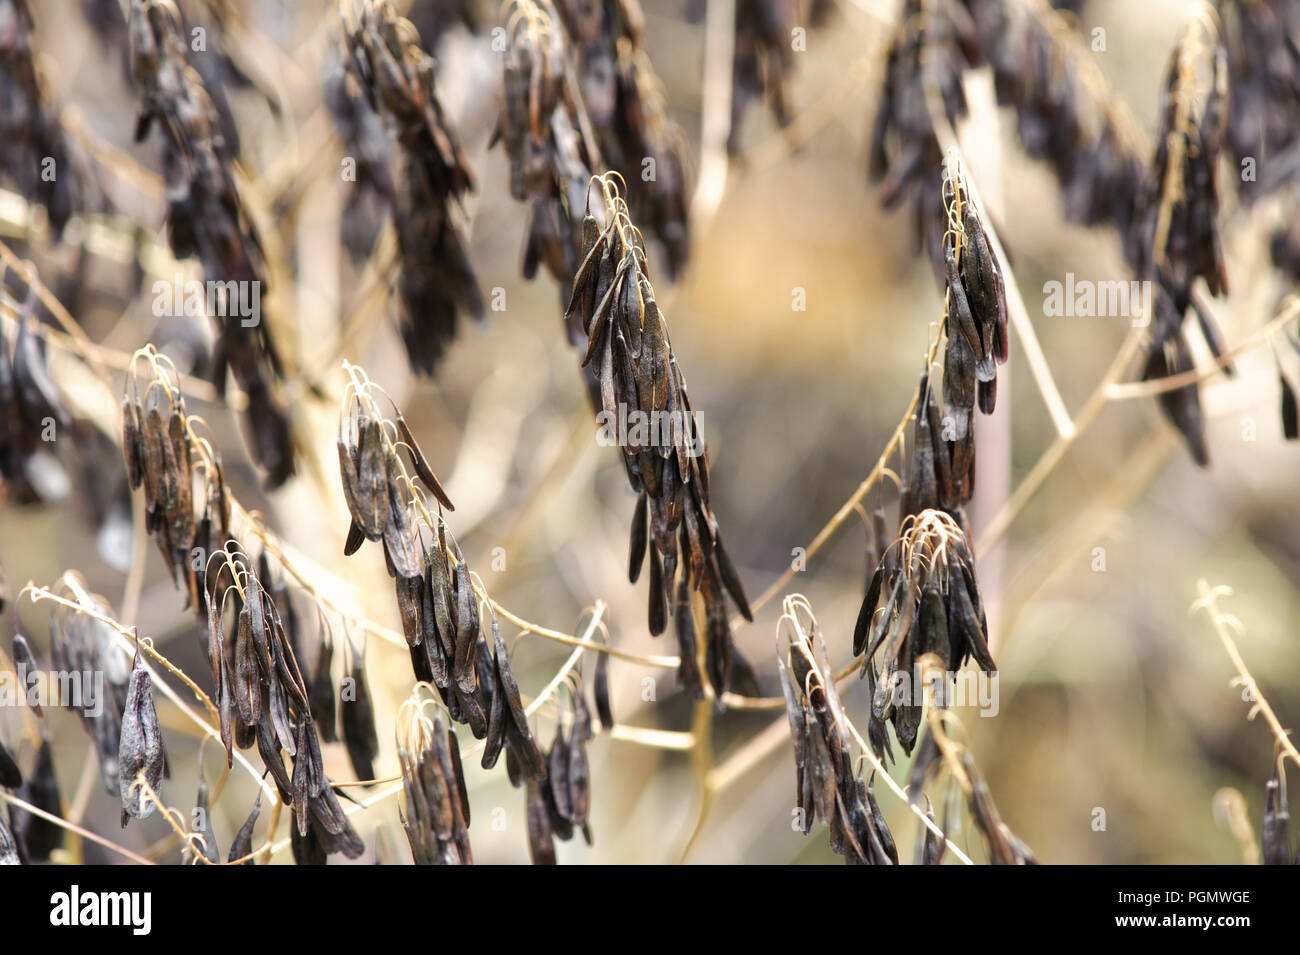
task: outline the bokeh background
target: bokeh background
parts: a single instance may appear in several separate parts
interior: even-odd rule
[[[1198,469],[1148,399],[1112,403],[979,564],[1001,676],[998,716],[960,715],[1003,818],[1045,863],[1238,863],[1243,854],[1212,804],[1220,787],[1239,788],[1258,832],[1273,743],[1263,722],[1253,724],[1207,616],[1189,613],[1199,578],[1235,589],[1222,606],[1241,620],[1240,649],[1284,723],[1300,720],[1297,585],[1300,581],[1300,448],[1282,441],[1274,360],[1265,346],[1241,356],[1238,377],[1205,385],[1212,466]],[[387,627],[400,628],[379,549],[342,557],[347,524],[333,440],[345,358],[363,366],[400,404],[457,507],[450,526],[496,600],[528,620],[569,632],[599,598],[616,646],[639,654],[676,653],[672,638],[647,635],[644,589],[625,580],[627,536],[634,501],[615,451],[598,446],[575,355],[563,339],[557,288],[548,276],[520,279],[525,210],[508,195],[505,155],[489,145],[500,103],[500,55],[490,48],[495,4],[481,4],[478,33],[454,23],[438,42],[438,89],[478,180],[463,219],[480,285],[504,290],[506,308],[462,330],[434,380],[412,377],[386,301],[356,305],[372,276],[350,265],[339,245],[341,147],[322,111],[321,83],[337,45],[332,3],[222,2],[233,51],[280,100],[278,116],[254,90],[230,94],[265,225],[293,264],[294,286],[276,290],[275,326],[293,363],[321,387],[319,396],[299,383],[294,410],[311,443],[309,465],[282,491],[263,492],[230,409],[192,396],[188,408],[209,422],[235,493],[304,558],[333,598]],[[791,144],[760,104],[751,110],[716,213],[694,234],[690,267],[675,285],[652,258],[651,271],[710,448],[713,506],[752,599],[784,571],[869,471],[910,399],[943,300],[905,213],[885,214],[865,174],[866,139],[894,2],[838,2],[795,57],[791,100],[808,128]],[[1043,349],[1069,409],[1082,408],[1127,331],[1123,319],[1042,317],[1044,282],[1126,277],[1116,236],[1065,223],[1054,179],[1018,149],[1012,116],[990,105],[987,75],[975,75],[970,122],[957,130],[998,222]],[[76,0],[39,0],[37,40],[51,90],[80,122],[106,195],[151,241],[164,227],[154,145],[131,143],[136,103],[123,62],[124,40],[89,27]],[[679,862],[700,814],[700,763],[689,754],[603,736],[591,743],[593,845],[559,843],[560,862]],[[4,194],[3,238],[33,257],[56,292],[76,292],[78,322],[107,350],[126,354],[150,340],[185,364],[196,329],[153,317],[148,294],[128,299],[131,254],[88,225],[54,248],[28,228],[12,193]],[[84,501],[111,476],[73,469],[64,502],[0,505],[0,552],[11,602],[25,581],[48,584],[73,567],[121,611],[132,547],[128,513],[104,534]],[[834,863],[824,826],[805,837],[791,827],[795,776],[787,737],[714,796],[685,861],[726,863]],[[1107,30],[1097,65],[1153,136],[1167,56],[1195,4],[1088,0],[1079,28]],[[994,417],[980,422],[981,493],[972,515],[977,537],[1055,435],[1014,333]],[[1212,305],[1231,342],[1266,323],[1284,289],[1268,264],[1266,238],[1276,207],[1239,208],[1228,188],[1223,217],[1232,295]],[[867,572],[864,526],[855,514],[788,588],[810,598],[836,665],[846,662]],[[665,87],[670,110],[698,157],[706,38],[677,0],[644,0],[645,45]],[[136,850],[177,854],[158,818],[119,831],[117,802],[100,788],[86,736],[72,714],[47,715],[61,789],[86,826]],[[470,762],[471,842],[479,862],[526,862],[523,793]],[[613,660],[613,708],[620,724],[688,733],[695,713],[671,672]],[[190,673],[204,673],[193,624],[150,541],[134,624]],[[395,776],[394,717],[412,682],[407,654],[373,638],[365,648],[382,749],[376,772]],[[117,402],[69,356],[51,349],[51,369],[82,412],[117,434]],[[161,793],[184,812],[193,804],[197,739],[162,705],[173,776]],[[706,758],[720,765],[784,714],[734,711],[714,714]],[[779,694],[774,657],[777,600],[735,634],[766,695]],[[370,849],[363,861],[410,861],[392,799],[352,817]],[[536,693],[569,650],[527,635],[514,649],[523,692]],[[213,817],[222,853],[252,805],[252,781],[235,774]],[[917,821],[879,784],[876,795],[908,860]],[[48,645],[48,609],[22,602],[17,620],[43,655]],[[952,839],[983,860],[982,838],[955,812]],[[865,713],[866,689],[854,680],[842,690],[850,715]],[[332,778],[352,777],[341,744],[324,753]],[[897,493],[887,480],[864,503],[892,509]],[[554,712],[543,709],[533,727],[544,745],[554,733]],[[146,269],[170,279],[163,242]],[[18,716],[0,710],[0,732],[17,739]],[[425,24],[438,3],[415,0],[412,19]],[[203,752],[208,779],[219,770],[218,746]],[[98,847],[82,846],[85,861],[113,861]],[[793,289],[806,290],[807,311],[792,310]],[[504,549],[505,570],[491,570],[495,547]]]

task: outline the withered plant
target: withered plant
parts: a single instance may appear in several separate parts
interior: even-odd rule
[[[669,278],[675,279],[689,256],[688,202],[692,184],[685,134],[668,114],[665,94],[643,45],[644,15],[637,0],[559,0],[557,7],[576,56],[582,102],[594,132],[605,168],[621,173],[628,186],[627,200],[638,222],[663,243]]]
[[[615,428],[635,411],[645,426],[632,429],[621,450],[630,485],[639,494],[632,521],[629,578],[635,584],[649,554],[649,631],[655,636],[665,631],[670,617],[676,619],[681,658],[678,678],[697,695],[705,692],[698,667],[697,630],[703,629],[705,670],[715,694],[726,690],[733,652],[724,594],[730,595],[744,618],[753,620],[740,578],[725,549],[709,501],[709,466],[707,450],[669,339],[667,324],[648,278],[645,244],[632,223],[616,176],[594,178],[590,188],[605,225],[589,212],[583,220],[582,258],[565,318],[571,323],[579,320],[588,340],[582,365],[596,367],[605,426]],[[702,628],[693,609],[692,592],[698,593],[703,607]]]
[[[482,297],[454,215],[460,200],[474,187],[472,174],[436,94],[434,59],[421,47],[419,35],[410,21],[400,17],[389,0],[364,0],[348,14],[345,4],[340,9],[346,47],[346,76],[337,103],[362,154],[360,164],[368,187],[390,206],[400,254],[401,332],[413,370],[431,374],[456,333],[458,315],[465,314],[479,321],[483,316]],[[365,124],[378,112],[391,126],[400,151],[400,170],[395,183],[387,182],[374,132]],[[364,245],[365,229],[357,242]]]
[[[207,281],[219,284],[216,314],[211,316],[216,340],[210,379],[224,396],[228,370],[248,398],[244,418],[251,454],[266,471],[269,485],[281,485],[295,470],[289,410],[280,385],[286,371],[264,315],[250,328],[235,316],[229,289],[258,287],[261,299],[267,290],[267,267],[261,242],[242,198],[236,174],[234,153],[221,132],[219,116],[199,74],[188,65],[180,15],[171,0],[131,0],[129,25],[132,71],[141,106],[134,136],[140,143],[156,130],[168,202],[167,224],[170,246],[177,259],[198,258]]]
[[[850,745],[860,738],[845,713],[837,691],[824,640],[810,605],[802,597],[786,597],[783,616],[778,624],[777,661],[794,748],[796,771],[796,804],[801,813],[803,834],[808,835],[819,818],[828,825],[832,849],[852,864],[887,865],[899,863],[895,841],[876,802],[871,785],[862,778],[859,761],[852,759]]]
[[[799,29],[815,29],[828,4],[749,0],[712,8],[704,31],[665,24],[661,5],[648,24],[637,0],[512,0],[492,20],[486,4],[352,0],[274,10],[236,0],[84,3],[104,54],[129,60],[138,101],[80,122],[74,70],[49,56],[27,0],[0,0],[0,503],[25,505],[5,528],[5,565],[23,571],[82,542],[63,502],[88,500],[122,590],[87,558],[50,586],[0,587],[15,625],[0,660],[27,698],[0,724],[0,863],[496,862],[494,787],[519,790],[504,811],[511,859],[605,859],[626,845],[668,861],[704,859],[725,839],[768,862],[769,841],[730,837],[789,816],[805,836],[825,822],[830,849],[852,864],[1031,863],[1037,858],[1017,834],[1039,789],[1004,756],[1023,731],[1028,693],[1001,699],[1014,718],[964,727],[947,689],[959,677],[1023,679],[1024,658],[1004,642],[1028,630],[1025,598],[1136,494],[1175,445],[1164,429],[1131,434],[1126,421],[1114,481],[1083,500],[1076,487],[1016,522],[1104,409],[1127,398],[1157,398],[1202,463],[1209,461],[1206,418],[1223,405],[1200,397],[1250,349],[1272,346],[1280,379],[1283,434],[1298,435],[1300,303],[1222,336],[1206,303],[1229,302],[1225,249],[1273,232],[1273,256],[1281,274],[1256,274],[1262,298],[1300,272],[1300,240],[1286,217],[1295,162],[1295,4],[1226,0],[1195,14],[1168,67],[1156,140],[1149,139],[1090,56],[1079,23],[1047,0],[908,0],[843,6],[843,22],[895,15],[869,142],[872,177],[890,208],[906,202],[944,294],[925,340],[903,306],[896,326],[853,328],[850,431],[880,426],[890,363],[927,344],[867,473],[803,548],[783,541],[823,503],[817,474],[858,461],[852,439],[822,462],[771,420],[839,428],[828,402],[785,389],[752,443],[771,364],[754,364],[753,384],[720,378],[726,447],[787,463],[791,486],[736,505],[773,521],[743,556],[729,552],[710,495],[710,458],[666,317],[712,313],[730,319],[724,336],[696,338],[702,368],[722,349],[777,350],[790,381],[831,375],[823,351],[802,367],[800,351],[824,314],[761,342],[759,319],[718,310],[714,287],[762,292],[762,275],[725,221],[729,185],[777,166],[832,124],[863,79],[797,113],[792,92]],[[1156,286],[1151,328],[1133,328],[1093,392],[1071,413],[1052,372],[1077,356],[1039,344],[1014,268],[1026,279],[1043,263],[1027,242],[1019,196],[984,206],[964,159],[967,81],[987,65],[1016,140],[1059,184],[1066,219],[1112,229],[1131,275]],[[588,591],[609,567],[605,540],[580,539],[558,486],[590,478],[586,411],[546,393],[554,348],[520,362],[514,314],[438,364],[520,235],[524,276],[546,270],[559,286],[568,351],[582,371],[603,438],[612,437],[632,493],[627,576],[649,578],[646,613]],[[195,259],[202,279],[228,285],[274,281],[276,322],[253,326],[212,314],[217,345],[210,381],[191,375],[210,344],[205,330],[140,306],[152,281]],[[1295,746],[1261,693],[1250,704],[1274,731],[1275,763],[1259,796],[1231,820],[1243,853],[1275,864],[1295,863],[1286,788]],[[656,43],[700,38],[701,167],[722,181],[695,189],[686,133],[695,101],[669,102]],[[682,836],[629,840],[631,806],[662,783],[683,795]],[[856,513],[867,527],[867,579],[818,564]],[[571,633],[524,618],[496,598],[554,591],[546,606],[586,606]],[[795,759],[795,800],[761,803],[756,769],[788,751]],[[747,171],[741,130],[761,99],[784,130]],[[742,657],[745,626],[778,605],[776,666]],[[129,202],[101,215],[79,190],[76,150]],[[73,671],[105,676],[98,709],[39,692]],[[492,134],[508,190],[475,186],[468,158]],[[1243,687],[1258,690],[1231,639],[1241,626],[1202,595]],[[804,572],[837,603],[824,633],[810,602],[791,590]],[[161,176],[113,134],[135,112],[137,141],[154,138]],[[893,237],[873,227],[849,261],[880,268]],[[747,240],[781,249],[801,240],[779,215]],[[857,37],[811,36],[808,56],[861,52]],[[1233,190],[1221,167],[1262,153],[1258,179]],[[380,321],[389,281],[396,286],[401,348]],[[476,556],[492,545],[494,573],[521,575],[488,591]],[[751,602],[732,556],[747,576],[783,565]],[[637,640],[673,629],[676,653],[651,654]],[[581,493],[571,506],[602,531],[608,514]],[[338,190],[332,128],[357,182]],[[1036,388],[1048,409],[1046,445],[1027,407]],[[1213,358],[1201,359],[1184,326],[1194,312]],[[231,443],[226,412],[242,415],[249,454]],[[540,513],[553,534],[545,554],[531,546]],[[339,402],[323,425],[313,398]],[[36,165],[53,157],[60,175],[40,179]],[[1016,335],[1016,388],[1005,374]],[[168,235],[155,239],[157,212],[165,207]]]
[[[61,108],[51,100],[48,85],[37,66],[31,38],[36,25],[28,0],[1,0],[0,5],[0,89],[4,89],[4,110],[0,117],[0,181],[10,180],[22,195],[31,197],[45,208],[54,237],[60,237],[73,213],[92,211],[99,205],[97,191],[81,147],[63,130]]]

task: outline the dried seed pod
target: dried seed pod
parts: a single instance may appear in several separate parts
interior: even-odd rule
[[[542,790],[544,783],[528,782],[526,789],[526,813],[529,849],[533,865],[555,865],[557,861],[552,836],[551,821],[546,798]]]
[[[14,837],[19,847],[22,858],[29,864],[48,862],[53,853],[65,845],[65,829],[43,817],[32,814],[16,806],[11,806],[10,820]],[[17,793],[19,798],[54,817],[61,817],[62,804],[49,741],[43,739],[31,772]]]
[[[952,125],[965,114],[967,108],[962,85],[963,74],[981,60],[973,21],[964,4],[951,0],[923,4],[921,0],[905,0],[887,50],[882,91],[872,127],[869,154],[869,177],[881,185],[883,206],[891,208],[907,199],[913,204],[919,245],[927,252],[938,274],[944,272],[942,237],[947,225],[939,196],[934,193],[932,185],[939,177],[943,158],[927,100],[927,87],[937,88],[944,115]]]
[[[629,480],[638,496],[629,548],[629,578],[637,579],[649,548],[648,626],[654,636],[666,630],[670,609],[683,603],[673,598],[678,575],[702,595],[709,636],[707,652],[710,676],[719,691],[724,690],[732,651],[724,595],[729,594],[745,618],[752,616],[738,574],[722,546],[708,496],[708,462],[680,370],[672,355],[662,310],[653,305],[653,289],[645,273],[646,253],[634,231],[627,228],[628,208],[615,176],[594,178],[592,191],[600,197],[604,222],[602,254],[593,260],[594,243],[584,262],[584,283],[594,286],[596,303],[588,321],[586,363],[599,358],[599,380],[606,428],[634,414],[642,417],[641,425],[618,435]],[[667,410],[671,425],[656,432],[646,408]],[[569,317],[583,298],[584,287],[575,286]],[[679,544],[685,557],[678,563]]]
[[[143,819],[151,816],[156,807],[147,797],[137,780],[141,776],[155,793],[162,777],[165,758],[161,733],[153,697],[152,681],[137,647],[128,684],[126,700],[123,710],[118,758],[118,777],[121,789],[122,823],[124,828],[128,817]]]
[[[203,843],[194,845],[211,864],[220,864],[220,856],[212,826],[207,783],[200,770],[194,817],[196,824],[193,834],[201,837]]]
[[[183,24],[170,0],[132,0],[129,11],[132,74],[141,104],[135,139],[141,143],[157,126],[168,200],[168,234],[173,254],[179,259],[199,257],[205,277],[225,290],[215,301],[213,383],[224,397],[228,369],[248,399],[244,419],[251,456],[266,470],[267,483],[278,487],[295,472],[289,409],[279,386],[285,373],[266,318],[259,313],[267,270],[260,239],[242,199],[234,170],[234,152],[208,86],[200,72],[189,65]],[[255,302],[256,314],[243,314]],[[237,310],[233,295],[241,299]]]
[[[786,597],[778,634],[789,634],[788,644],[778,638],[778,666],[794,748],[796,775],[796,804],[802,811],[802,828],[806,836],[819,818],[827,823],[831,847],[851,864],[896,864],[897,856],[891,835],[868,787],[863,783],[845,744],[855,734],[840,703],[825,645],[810,607],[803,597]]]
[[[244,858],[252,855],[252,841],[255,826],[261,812],[262,789],[259,787],[251,812],[240,828],[232,842],[227,861],[232,863],[240,859],[245,859],[242,865],[256,865],[255,860],[251,858]],[[296,834],[296,828],[291,835]]]
[[[1290,845],[1289,814],[1286,792],[1286,780],[1280,769],[1280,764],[1275,764],[1274,773],[1266,785],[1265,809],[1261,834],[1262,838],[1263,860],[1265,865],[1291,865],[1293,860]]]
[[[337,716],[337,705],[331,673],[333,650],[333,639],[326,637],[321,642],[316,671],[309,693],[310,710],[323,742],[335,742],[338,738],[336,730]]]
[[[347,682],[352,692],[352,698],[345,692],[342,696],[340,708],[341,735],[346,747],[351,764],[358,780],[370,780],[374,778],[373,761],[378,752],[378,742],[373,707],[365,677],[363,660],[359,654],[353,653]]]
[[[12,789],[18,789],[23,783],[22,774],[15,759],[1,739],[0,741],[0,787]]]
[[[50,96],[54,85],[38,60],[38,46],[32,39],[37,24],[26,0],[5,0],[0,5],[0,21],[5,25],[0,37],[0,84],[7,92],[4,148],[0,150],[0,176],[13,183],[19,194],[35,205],[43,206],[56,241],[60,240],[67,224],[74,214],[100,212],[104,200],[79,141],[65,129],[61,105]],[[56,26],[52,18],[44,24],[48,29]],[[58,175],[46,174],[56,168]]]
[[[598,716],[600,721],[600,729],[607,732],[615,725],[611,706],[608,670],[609,666],[609,654],[602,652],[597,655],[593,687],[593,694]]]
[[[642,15],[637,3],[627,0],[616,3],[573,3],[566,0],[555,5],[565,28],[565,38],[574,55],[580,93],[605,168],[617,171],[630,184],[629,202],[634,213],[663,244],[670,277],[675,277],[687,259],[689,248],[687,208],[691,187],[686,138],[668,114],[664,92],[642,43]],[[649,168],[654,175],[642,175]],[[529,5],[518,3],[516,10]]]
[[[436,93],[434,59],[421,48],[418,31],[385,0],[366,0],[353,9],[355,20],[340,10],[347,53],[345,60],[346,79],[334,97],[335,113],[345,132],[354,138],[363,131],[356,126],[379,114],[390,127],[400,150],[400,175],[391,183],[385,175],[366,175],[377,200],[387,206],[393,217],[400,255],[401,331],[412,370],[431,375],[455,335],[459,316],[466,314],[481,322],[485,309],[461,232],[453,221],[453,209],[474,186],[469,166]],[[388,143],[358,143],[369,152],[384,151]],[[384,168],[381,155],[366,164],[367,171]],[[436,495],[442,491],[436,482],[426,484]],[[373,139],[383,137],[378,130],[364,130]]]
[[[1190,352],[1182,330],[1189,308],[1196,311],[1209,347],[1218,354],[1222,349],[1220,335],[1205,307],[1194,300],[1192,284],[1201,277],[1212,295],[1226,294],[1228,284],[1217,220],[1219,209],[1218,164],[1223,138],[1228,87],[1227,58],[1216,28],[1206,23],[1190,23],[1170,58],[1162,100],[1161,128],[1151,172],[1140,199],[1138,219],[1125,249],[1140,279],[1155,282],[1156,290],[1145,378],[1177,374],[1192,369]],[[1161,410],[1182,433],[1195,460],[1202,466],[1208,465],[1208,450],[1196,383],[1160,395]]]

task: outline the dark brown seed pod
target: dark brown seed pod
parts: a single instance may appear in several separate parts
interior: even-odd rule
[[[368,539],[378,541],[383,537],[390,518],[390,489],[387,456],[380,422],[367,416],[360,424],[358,471],[359,511],[353,515]]]
[[[48,862],[55,850],[64,847],[66,830],[46,818],[32,814],[13,805],[10,812],[13,833],[28,864]],[[54,817],[60,817],[63,811],[61,797],[49,740],[41,740],[31,772],[16,793],[19,798]]]
[[[197,826],[193,833],[202,838],[202,844],[196,846],[205,858],[212,864],[219,864],[220,856],[217,848],[215,834],[212,827],[208,787],[205,779],[200,771],[195,812],[194,816]]]
[[[607,732],[615,725],[610,698],[609,675],[609,654],[601,651],[597,656],[593,684],[593,696],[602,731]]]
[[[472,694],[476,688],[475,657],[475,648],[479,635],[479,607],[477,594],[474,590],[467,564],[462,560],[457,564],[453,574],[455,590],[456,632],[454,674],[457,685],[463,694]]]
[[[1280,771],[1279,766],[1275,765],[1273,777],[1266,783],[1266,796],[1263,823],[1261,834],[1262,838],[1263,860],[1265,865],[1291,865],[1293,860],[1290,846],[1289,813],[1286,792],[1286,782]]]
[[[21,771],[15,759],[1,739],[0,742],[0,787],[12,789],[17,789],[22,785],[23,779]]]
[[[39,669],[27,639],[21,634],[15,632],[12,643],[13,662],[19,679],[18,685],[24,689],[25,700],[39,719],[44,716],[38,693],[31,692],[39,680]]]
[[[542,790],[543,783],[529,782],[526,788],[526,812],[529,848],[533,865],[555,865],[557,861],[546,797]]]
[[[407,508],[407,494],[400,484],[394,469],[390,469],[387,476],[388,488],[387,494],[388,517],[383,536],[385,552],[396,577],[419,578],[424,572],[421,549],[408,519]]]
[[[151,678],[137,648],[128,682],[126,699],[123,710],[118,758],[118,776],[121,789],[122,821],[124,827],[128,816],[142,819],[150,817],[156,808],[136,781],[139,775],[156,792],[163,773],[164,762],[163,741],[154,702]]]
[[[232,843],[227,862],[232,862],[252,855],[252,843],[255,826],[261,812],[262,789],[259,787],[252,810],[247,818],[238,831]],[[255,859],[248,858],[241,864],[246,865],[256,865]]]
[[[374,778],[373,761],[378,752],[378,739],[376,731],[373,707],[364,672],[364,663],[359,654],[353,653],[348,685],[352,692],[352,699],[346,691],[339,702],[341,733],[352,766],[358,780],[370,780]]]
[[[638,497],[631,527],[629,565],[628,577],[631,583],[636,583],[639,577],[644,559],[647,545],[648,523],[648,498],[643,491]]]
[[[1288,440],[1295,440],[1300,437],[1300,414],[1298,408],[1296,392],[1286,375],[1279,372],[1281,403],[1281,416],[1284,437]]]
[[[344,556],[350,556],[358,551],[365,540],[365,533],[355,519],[351,519],[348,533],[344,547]]]
[[[427,489],[435,496],[441,505],[449,511],[454,511],[455,508],[427,461],[405,419],[401,412],[397,410],[395,419],[397,424],[400,439],[407,447],[418,476]]]
[[[327,637],[321,640],[320,653],[316,658],[316,674],[312,678],[312,684],[308,694],[308,701],[311,706],[311,713],[322,742],[332,743],[338,740],[338,734],[335,730],[338,712],[334,696],[334,681],[330,674],[330,668],[334,661],[334,640]]]
[[[122,403],[123,429],[123,453],[126,464],[128,482],[132,490],[138,490],[143,482],[143,455],[139,405],[138,400],[133,400],[124,396]]]
[[[548,797],[560,819],[552,822],[562,821],[570,823],[574,822],[570,786],[568,777],[570,762],[570,743],[562,726],[557,726],[555,738],[547,755],[548,774],[545,783],[548,789]]]

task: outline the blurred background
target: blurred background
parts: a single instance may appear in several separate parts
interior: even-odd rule
[[[1220,787],[1240,788],[1257,832],[1274,741],[1248,711],[1207,615],[1190,612],[1199,578],[1234,588],[1221,607],[1241,619],[1240,650],[1284,724],[1300,719],[1300,644],[1296,641],[1300,550],[1300,449],[1283,441],[1274,357],[1262,346],[1241,356],[1236,378],[1213,377],[1203,388],[1212,465],[1198,469],[1149,398],[1111,403],[978,564],[1001,676],[998,715],[958,712],[1004,821],[1047,863],[1236,863],[1242,851],[1212,805]],[[599,599],[615,646],[636,654],[675,654],[673,638],[648,636],[645,586],[626,582],[627,533],[635,500],[615,451],[598,445],[575,354],[562,335],[560,294],[550,276],[521,279],[525,210],[507,191],[508,161],[491,139],[501,103],[496,4],[471,5],[476,29],[451,16],[434,44],[439,94],[477,180],[461,219],[481,289],[505,297],[482,325],[465,322],[433,380],[412,376],[386,297],[372,295],[374,269],[352,265],[339,244],[342,147],[323,110],[321,88],[339,45],[333,4],[224,1],[204,7],[224,17],[223,41],[279,108],[253,88],[229,91],[259,225],[284,250],[294,281],[264,307],[300,380],[292,394],[297,424],[312,440],[295,479],[264,492],[232,411],[195,394],[186,406],[208,422],[234,494],[295,550],[334,600],[387,627],[401,628],[379,548],[342,557],[348,524],[333,441],[347,357],[392,393],[457,507],[449,521],[468,559],[498,602],[529,621],[570,633]],[[911,399],[943,301],[906,211],[886,213],[866,175],[866,146],[896,4],[885,0],[833,2],[793,59],[788,96],[796,122],[785,135],[761,102],[748,110],[715,212],[693,229],[690,264],[673,284],[653,247],[650,271],[709,447],[713,507],[752,600],[784,571],[869,472]],[[93,8],[107,21],[116,3],[37,0],[35,38],[51,97],[64,105],[119,220],[140,223],[138,237],[74,222],[59,245],[26,220],[20,197],[4,193],[3,240],[30,257],[94,342],[126,356],[149,340],[187,369],[207,328],[153,317],[148,293],[131,296],[132,238],[154,251],[145,272],[170,279],[156,145],[131,141],[137,104],[124,63],[126,41],[86,19]],[[835,863],[823,825],[806,838],[791,826],[795,772],[787,733],[753,757],[727,762],[785,715],[769,710],[714,713],[707,747],[693,754],[600,735],[590,746],[593,844],[559,843],[560,862],[665,863],[687,863]],[[1017,146],[1012,115],[993,106],[987,74],[970,77],[970,119],[956,130],[996,220],[1056,384],[1072,414],[1087,402],[1128,330],[1124,319],[1042,316],[1044,282],[1126,275],[1117,237],[1065,222],[1055,179]],[[23,582],[47,585],[73,567],[120,612],[133,556],[130,514],[85,503],[120,478],[111,455],[84,474],[71,459],[65,499],[0,505],[0,558],[20,628],[46,653],[49,607],[15,600]],[[1196,3],[1087,0],[1078,30],[1106,29],[1098,68],[1152,137],[1167,58]],[[1014,332],[995,415],[979,422],[980,492],[971,516],[977,539],[1056,435]],[[1230,343],[1267,323],[1284,288],[1268,263],[1269,203],[1241,209],[1227,188],[1223,221],[1232,296],[1211,303]],[[699,158],[706,31],[680,0],[644,0],[644,46],[664,86],[669,111]],[[835,665],[846,664],[867,575],[864,524],[855,513],[785,589],[810,598]],[[122,832],[74,714],[47,715],[60,787],[87,827],[142,852],[167,838],[157,817]],[[134,624],[196,679],[206,671],[193,620],[149,541]],[[612,660],[613,709],[618,723],[686,734],[696,718],[672,671]],[[523,793],[468,761],[476,862],[527,862]],[[376,774],[395,776],[394,718],[413,681],[407,654],[371,638],[365,652],[382,748]],[[118,402],[66,352],[50,349],[50,369],[79,412],[119,435]],[[780,695],[773,651],[779,598],[734,632],[765,696]],[[162,705],[172,774],[161,795],[184,812],[193,805],[197,738]],[[372,861],[410,861],[393,798],[353,816]],[[530,634],[515,643],[516,671],[525,695],[544,686],[570,651]],[[223,854],[252,804],[253,782],[235,773],[213,816]],[[880,784],[875,793],[908,862],[918,825]],[[701,820],[701,766],[738,766]],[[952,840],[983,861],[983,839],[954,811]],[[431,34],[441,3],[396,4]],[[841,689],[850,716],[866,713],[867,689],[855,679]],[[324,748],[331,778],[353,778],[342,745]],[[863,503],[892,511],[898,492],[885,480]],[[543,708],[533,728],[543,746],[554,736],[554,713]],[[18,715],[0,709],[0,732],[17,739]],[[207,778],[219,772],[218,746],[203,751]],[[85,861],[113,860],[87,843]]]

